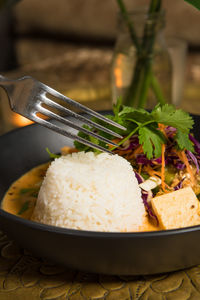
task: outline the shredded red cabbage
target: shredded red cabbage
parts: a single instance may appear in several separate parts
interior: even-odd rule
[[[200,155],[200,144],[190,133],[189,135],[189,139],[193,142],[195,150],[197,153],[198,154]]]
[[[165,134],[166,132],[167,137],[172,138],[173,138],[174,134],[176,133],[177,129],[171,126],[167,126],[165,129]]]
[[[147,211],[149,216],[154,219],[155,219],[158,227],[159,223],[159,222],[157,217],[152,210],[147,200],[148,200],[148,192],[142,191],[142,197],[144,205]]]
[[[187,153],[190,158],[191,158],[194,163],[195,164],[197,173],[199,173],[199,165],[196,157],[195,156],[191,151],[187,150]]]
[[[136,163],[139,164],[146,165],[151,163],[151,160],[147,159],[146,155],[144,154],[138,154],[136,157]]]
[[[182,188],[183,186],[183,182],[185,178],[186,177],[182,178],[180,182],[174,187],[174,190],[178,190]]]
[[[185,164],[184,164],[173,150],[176,145],[173,139],[175,134],[176,134],[177,129],[173,127],[169,126],[164,129],[168,138],[168,143],[166,147],[165,154],[165,165],[173,165],[177,170],[178,171],[184,170],[186,168]],[[200,143],[190,134],[189,133],[189,137],[192,142],[193,142],[195,150],[195,153],[190,152],[192,151],[187,151],[187,156],[190,163],[194,163],[196,167],[197,171],[198,174],[200,170]],[[141,165],[149,165],[154,168],[156,164],[157,165],[161,165],[162,161],[161,157],[155,158],[149,160],[145,154],[137,154],[135,160],[136,164]],[[132,149],[133,150],[137,149],[138,146],[139,148],[139,140],[137,135],[133,135],[124,144],[120,146],[120,150],[128,150]]]
[[[130,136],[129,140],[127,140],[124,144],[126,145],[121,145],[120,148],[117,148],[123,151],[135,149],[139,146],[139,140],[137,136],[135,135],[131,137]]]
[[[142,189],[141,188],[143,202],[149,216],[154,219],[155,219],[158,226],[159,223],[157,217],[153,212],[148,202],[148,199],[151,198],[152,198],[152,193],[150,190],[149,192],[145,191]],[[136,180],[137,178],[138,184],[139,184],[145,181],[144,180],[144,179],[139,173],[135,172]]]
[[[135,173],[136,178],[138,182],[138,184],[142,184],[140,183],[144,182],[144,178],[138,173],[134,171]]]
[[[130,138],[131,141],[137,143],[138,143],[139,146],[139,140],[138,135],[134,134],[136,135],[132,135]]]
[[[179,161],[173,165],[179,170],[184,170],[186,166],[185,165],[185,164]]]
[[[151,162],[157,162],[155,163],[161,164],[162,162],[162,158],[160,157],[156,159],[151,160],[153,161]]]

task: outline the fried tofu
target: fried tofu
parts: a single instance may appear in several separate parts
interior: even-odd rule
[[[151,200],[152,207],[157,217],[158,217],[159,223],[162,229],[172,229],[198,225],[200,224],[200,210],[199,201],[191,187],[188,187],[156,197]]]

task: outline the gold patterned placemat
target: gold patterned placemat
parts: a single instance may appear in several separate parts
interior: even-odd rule
[[[193,300],[200,299],[200,265],[186,270],[166,274],[149,276],[110,276],[93,274],[72,270],[55,265],[47,261],[39,259],[34,257],[28,252],[19,248],[14,242],[9,240],[3,232],[0,233],[0,300],[35,300],[39,299],[48,300],[53,299],[66,300],[122,300],[135,300],[170,300],[174,299],[179,300]]]

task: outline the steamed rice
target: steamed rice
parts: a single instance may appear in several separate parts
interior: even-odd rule
[[[96,155],[92,152],[79,152],[60,157],[52,162],[48,169],[39,193],[35,209],[32,218],[34,220],[43,223],[62,227],[85,230],[118,232],[135,231],[142,225],[145,214],[145,210],[141,196],[141,192],[131,165],[127,160],[117,155],[111,155],[104,153]]]

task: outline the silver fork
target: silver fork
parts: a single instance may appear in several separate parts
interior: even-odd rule
[[[77,102],[65,96],[48,86],[29,76],[25,76],[15,80],[8,79],[0,75],[0,85],[6,92],[9,99],[11,110],[35,122],[67,137],[80,142],[81,143],[105,152],[112,153],[107,149],[81,137],[76,134],[69,131],[70,127],[77,130],[85,133],[97,139],[113,146],[117,146],[117,144],[112,141],[78,125],[77,119],[83,123],[103,131],[118,138],[122,138],[122,136],[115,132],[75,112],[47,97],[48,94],[61,100],[73,107],[82,111],[88,115],[93,116],[105,122],[105,124],[109,124],[124,131],[126,128]],[[43,119],[37,114],[40,113],[46,117],[50,118],[52,120],[56,120],[68,126],[68,128],[65,129],[54,124],[49,120]],[[75,119],[71,121],[53,112],[47,108],[47,106],[55,109],[59,112],[74,118]],[[44,103],[46,107],[43,108]]]

